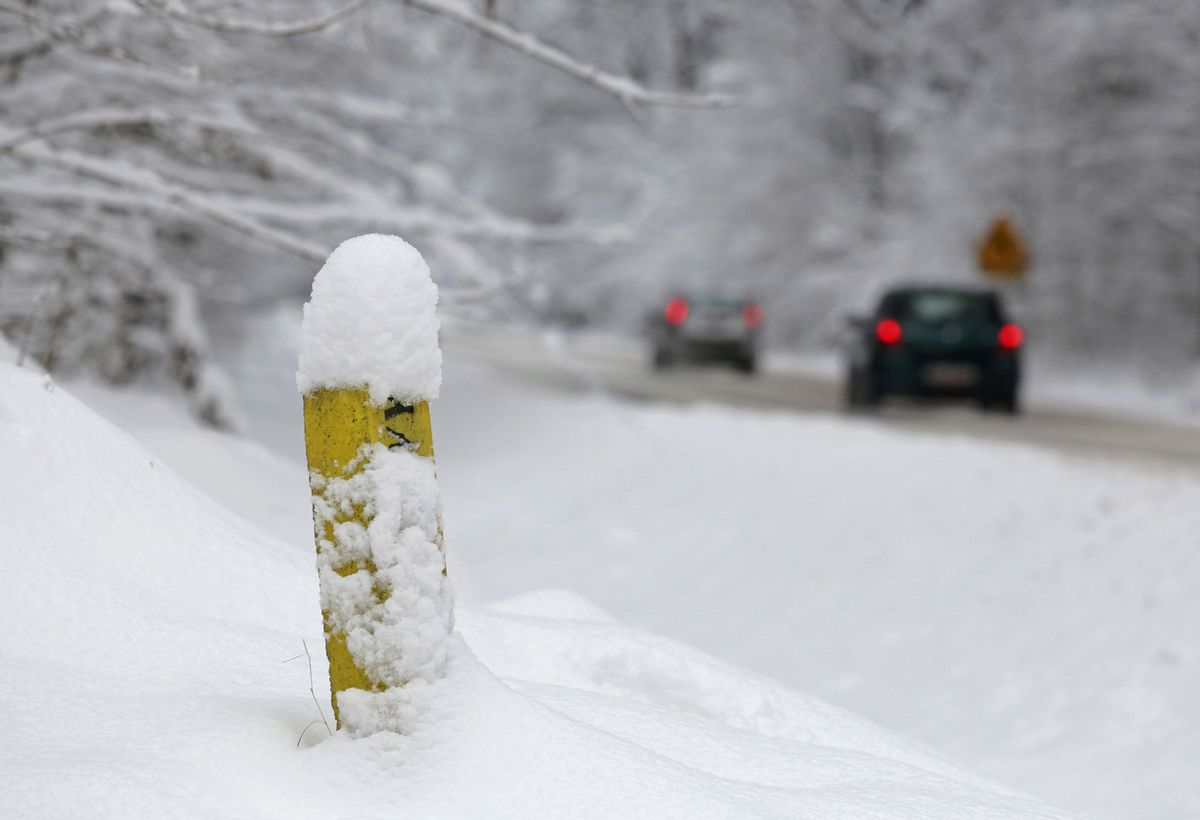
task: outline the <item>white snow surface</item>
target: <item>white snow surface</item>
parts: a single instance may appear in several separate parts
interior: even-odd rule
[[[442,356],[438,341],[439,325],[435,310],[439,295],[425,260],[417,250],[398,236],[370,234],[348,239],[334,250],[314,279],[311,296],[303,311],[302,338],[297,384],[302,394],[324,387],[367,387],[373,402],[382,405],[390,396],[407,403],[436,398],[441,384]]]
[[[862,420],[746,411],[714,406],[639,406],[603,398],[548,396],[451,361],[436,419],[451,568],[460,596],[492,601],[545,587],[569,587],[629,624],[670,636],[848,708],[953,755],[977,770],[1071,810],[1112,819],[1200,817],[1200,699],[1200,656],[1194,646],[1200,631],[1200,478],[1186,471],[1131,466],[949,435],[905,434]],[[487,395],[487,419],[479,417],[479,395]]]
[[[88,387],[108,414],[131,419],[136,431],[197,482],[216,488],[233,477],[239,490],[222,489],[239,509],[280,534],[278,539],[217,504],[45,377],[0,364],[0,559],[0,615],[8,626],[0,650],[5,743],[0,746],[0,786],[6,816],[26,818],[231,817],[505,817],[1046,818],[1063,816],[1032,800],[963,773],[937,756],[842,711],[655,634],[625,627],[571,591],[534,591],[493,607],[463,607],[446,677],[434,685],[406,687],[408,735],[384,732],[361,739],[324,735],[316,703],[328,700],[304,470],[234,438],[197,430],[184,413]],[[302,642],[314,653],[312,695]]]
[[[973,769],[1070,810],[1111,819],[1200,817],[1200,698],[1200,654],[1193,649],[1200,627],[1200,549],[1200,477],[1188,471],[1058,453],[947,434],[909,434],[861,419],[738,410],[715,406],[666,406],[546,393],[450,356],[444,393],[433,408],[451,575],[461,601],[498,602],[543,589],[570,589],[623,622],[671,637],[852,710],[950,754]],[[254,436],[299,459],[299,410],[287,405],[291,337],[283,314],[253,339],[233,369],[251,407]],[[460,629],[470,629],[460,605]]]
[[[0,333],[0,363],[7,364],[16,364],[20,357],[18,349],[10,343],[4,335]]]

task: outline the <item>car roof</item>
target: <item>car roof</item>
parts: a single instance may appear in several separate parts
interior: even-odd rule
[[[908,284],[891,288],[884,292],[883,296],[903,296],[929,293],[987,297],[998,298],[996,290],[984,287],[965,285],[939,284]]]
[[[719,289],[685,288],[672,291],[672,295],[681,297],[693,302],[728,302],[749,301],[753,299],[745,290]]]

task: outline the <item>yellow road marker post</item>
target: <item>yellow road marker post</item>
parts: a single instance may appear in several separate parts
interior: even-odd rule
[[[402,730],[386,694],[418,678],[431,682],[444,670],[453,617],[442,542],[440,502],[433,465],[433,441],[428,398],[433,398],[440,383],[440,354],[434,308],[436,293],[421,255],[397,237],[371,236],[350,240],[338,248],[315,279],[312,298],[305,308],[305,329],[299,374],[312,498],[323,619],[333,707],[338,726],[362,735],[383,729]],[[402,349],[374,351],[375,359],[365,363],[359,345],[380,342],[380,334]],[[391,308],[363,293],[368,283],[374,292],[391,287]],[[347,720],[346,703],[356,704],[357,716]],[[389,325],[393,319],[401,325],[394,332]]]
[[[306,450],[310,473],[326,480],[314,482],[313,496],[320,496],[330,479],[348,479],[363,469],[364,463],[358,456],[363,445],[381,444],[390,447],[405,447],[426,458],[433,458],[431,419],[427,401],[409,406],[393,399],[383,406],[372,404],[367,389],[319,389],[305,395],[303,401]],[[360,668],[347,648],[346,637],[331,620],[329,608],[322,608],[334,714],[340,729],[341,719],[337,701],[338,692],[352,688],[381,692],[383,686]],[[364,507],[354,505],[348,514],[313,521],[321,529],[316,534],[319,552],[322,543],[333,544],[337,542],[336,525],[353,522],[367,528],[371,520]],[[332,569],[345,578],[361,571],[372,575],[378,569],[369,558],[365,561],[351,560]],[[372,592],[382,604],[388,592],[372,582]]]

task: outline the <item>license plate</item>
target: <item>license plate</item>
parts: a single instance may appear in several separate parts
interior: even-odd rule
[[[713,338],[730,339],[740,337],[745,329],[739,321],[715,320],[710,320],[701,322],[696,322],[692,329],[695,335]]]
[[[967,387],[975,385],[979,379],[978,368],[972,365],[965,364],[945,363],[926,366],[923,371],[923,379],[927,385],[938,387]]]

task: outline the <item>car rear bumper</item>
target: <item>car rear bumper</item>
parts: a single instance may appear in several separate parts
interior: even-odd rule
[[[1015,355],[1000,355],[944,357],[923,356],[902,350],[889,350],[881,353],[876,359],[873,369],[876,383],[881,391],[889,394],[936,397],[1002,397],[1015,393],[1020,383],[1020,361]]]
[[[725,339],[685,338],[680,337],[668,341],[662,346],[674,358],[703,360],[707,359],[742,360],[755,357],[755,346],[752,341],[744,339],[733,340]]]

